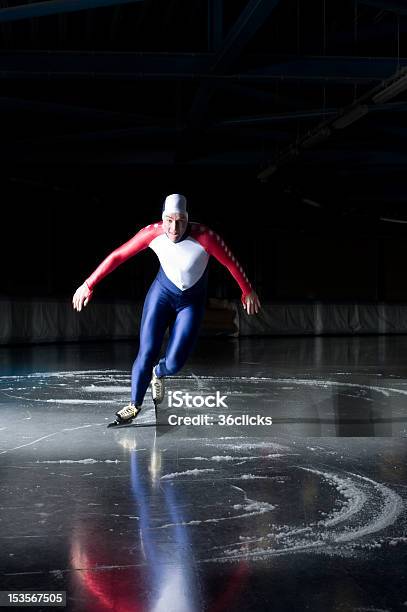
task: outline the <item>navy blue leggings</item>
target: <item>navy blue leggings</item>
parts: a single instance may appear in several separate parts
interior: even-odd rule
[[[175,374],[183,367],[195,344],[203,317],[205,309],[206,291],[180,291],[174,286],[175,292],[164,286],[156,277],[149,290],[144,303],[140,331],[140,342],[139,351],[132,368],[132,385],[131,400],[133,404],[141,406],[152,375],[152,370],[157,361],[166,330],[170,325],[170,333],[165,356],[159,362],[156,370],[157,376],[167,376]]]

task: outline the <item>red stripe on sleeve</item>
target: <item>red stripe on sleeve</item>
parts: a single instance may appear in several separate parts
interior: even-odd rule
[[[242,267],[236,259],[229,248],[218,234],[203,225],[196,224],[192,224],[191,236],[201,244],[208,254],[214,256],[221,264],[227,268],[238,284],[242,292],[241,300],[244,305],[245,299],[253,290],[251,285]]]
[[[162,221],[157,223],[149,225],[143,228],[128,241],[109,254],[85,281],[91,291],[105,277],[121,264],[141,251],[147,248],[153,239],[163,232]]]

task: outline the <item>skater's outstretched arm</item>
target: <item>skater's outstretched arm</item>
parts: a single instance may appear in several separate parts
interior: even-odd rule
[[[209,255],[213,255],[220,263],[226,267],[235,279],[239,286],[242,292],[241,301],[248,315],[257,314],[261,307],[259,299],[256,293],[253,289],[242,267],[236,259],[231,251],[218,234],[206,227],[198,224],[192,224],[192,229],[191,234],[205,249]]]
[[[157,223],[148,225],[142,229],[128,241],[109,254],[94,271],[76,291],[73,297],[73,308],[79,312],[85,306],[86,306],[92,297],[94,287],[106,276],[121,264],[139,252],[147,248],[152,240],[158,235],[163,232],[162,221]]]

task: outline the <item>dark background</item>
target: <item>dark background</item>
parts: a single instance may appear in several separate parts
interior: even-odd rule
[[[0,76],[2,207],[2,296],[10,298],[69,297],[109,252],[130,238],[145,224],[158,220],[165,195],[179,191],[188,197],[190,219],[203,222],[219,232],[240,260],[263,300],[295,300],[406,301],[407,289],[404,272],[406,256],[406,94],[404,90],[381,105],[372,100],[407,64],[407,2],[371,0],[245,0],[169,0],[76,2],[77,12],[68,12],[69,3],[0,2]],[[155,255],[149,250],[123,265],[98,287],[98,297],[142,299],[158,267]],[[211,262],[210,296],[236,298],[240,293],[232,278],[215,262]],[[332,122],[362,104],[366,114],[343,128],[334,128]],[[317,134],[316,143],[304,144],[307,136]]]

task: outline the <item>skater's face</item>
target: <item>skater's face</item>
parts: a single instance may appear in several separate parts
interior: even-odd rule
[[[185,215],[178,213],[172,213],[172,214],[164,216],[163,223],[165,233],[172,242],[176,242],[181,239],[186,230],[187,226],[187,218]]]

